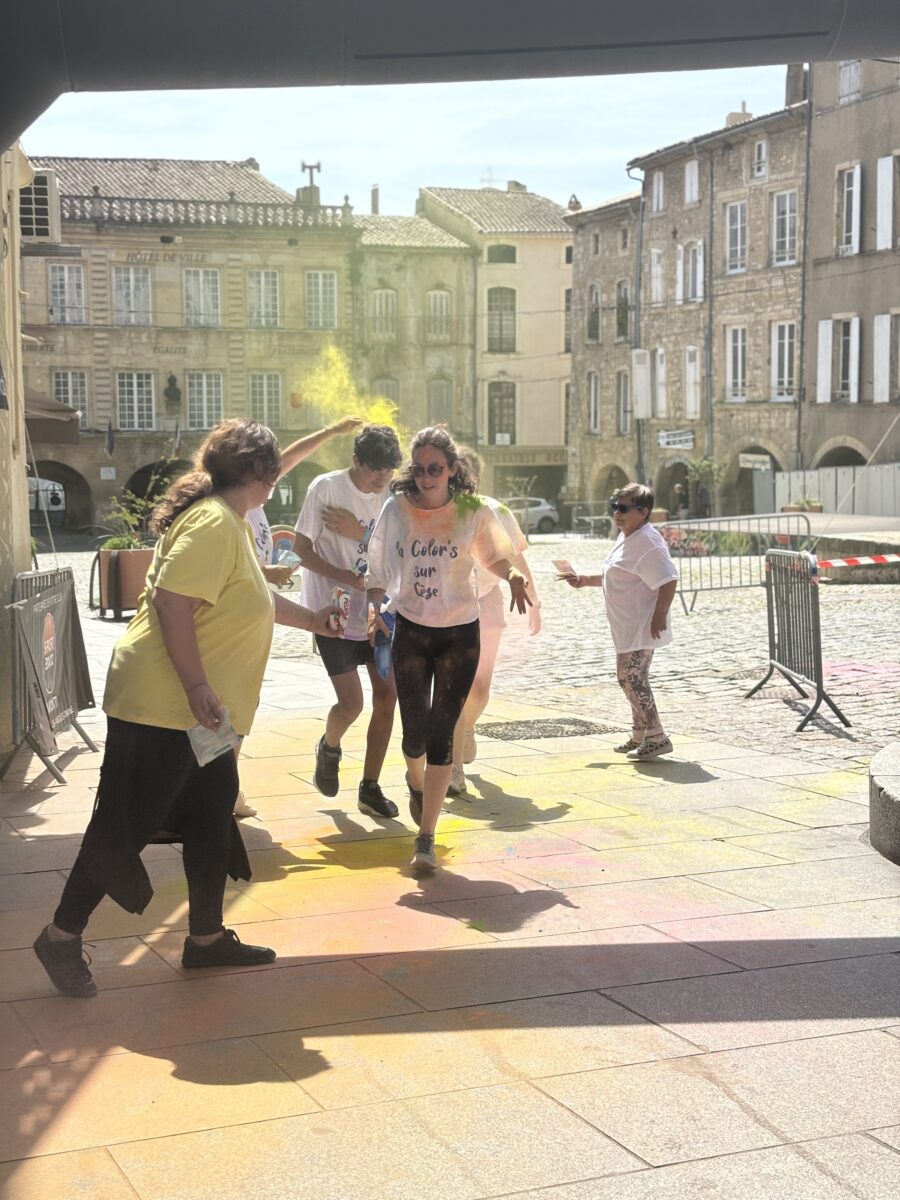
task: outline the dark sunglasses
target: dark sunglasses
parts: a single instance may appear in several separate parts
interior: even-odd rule
[[[625,514],[632,510],[639,510],[645,507],[639,504],[631,504],[620,502],[611,502],[609,506],[610,515],[616,513]]]
[[[447,468],[447,464],[431,463],[427,468],[418,464],[413,464],[410,468],[410,472],[413,478],[417,479],[421,478],[426,474],[432,478],[439,478]]]

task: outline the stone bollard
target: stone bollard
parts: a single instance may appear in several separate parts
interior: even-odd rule
[[[900,865],[900,742],[895,742],[885,747],[872,757],[869,772],[870,798],[870,842],[872,847],[892,862]]]

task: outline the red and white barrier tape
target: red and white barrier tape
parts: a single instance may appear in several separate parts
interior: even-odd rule
[[[900,554],[886,554],[880,555],[818,561],[819,569],[828,568],[847,567],[871,565],[879,565],[891,563],[900,563]]]

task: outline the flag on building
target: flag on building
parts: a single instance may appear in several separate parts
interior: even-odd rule
[[[115,446],[115,439],[111,419],[111,417],[108,421],[105,446],[105,452],[108,457],[112,457]]]
[[[177,418],[173,438],[173,456],[179,456],[181,449],[181,439],[180,422]]]

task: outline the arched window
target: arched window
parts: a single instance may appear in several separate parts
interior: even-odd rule
[[[486,260],[489,263],[516,263],[517,259],[517,254],[516,245],[498,243],[487,247]]]
[[[630,335],[630,288],[628,280],[620,280],[616,286],[616,339],[627,340]]]
[[[628,370],[619,370],[616,375],[617,427],[620,436],[626,436],[630,433],[631,413],[630,379]]]
[[[590,284],[587,291],[587,313],[586,340],[590,342],[600,342],[600,314],[601,294],[599,284]]]
[[[487,297],[488,331],[488,353],[510,353],[516,351],[516,289],[505,287],[488,288]]]
[[[380,396],[386,398],[394,404],[399,404],[399,385],[396,379],[385,377],[374,379],[371,384],[371,392],[373,396]]]

